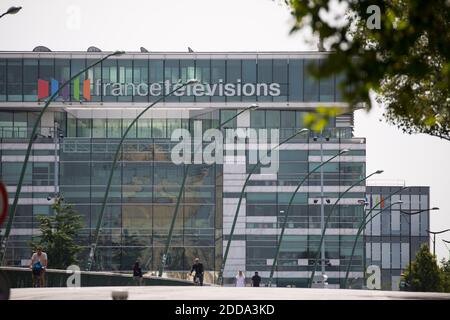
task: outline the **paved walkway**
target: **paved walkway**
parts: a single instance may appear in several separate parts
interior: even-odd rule
[[[257,288],[214,287],[157,286],[145,287],[94,287],[72,288],[28,288],[12,289],[10,299],[15,300],[107,300],[112,299],[112,291],[124,291],[128,292],[128,300],[193,300],[191,299],[202,300],[381,300],[404,299],[446,299],[450,300],[450,294],[440,293],[428,293],[406,292],[359,290],[327,289],[283,288],[269,288],[265,287]]]

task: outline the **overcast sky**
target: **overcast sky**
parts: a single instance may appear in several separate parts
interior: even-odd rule
[[[317,50],[315,45],[308,44],[303,34],[288,35],[292,21],[288,10],[280,1],[264,0],[173,0],[169,1],[157,0],[112,1],[108,0],[52,0],[1,0],[0,13],[13,5],[24,7],[16,16],[4,16],[0,21],[0,50],[31,51],[36,45],[44,45],[55,51],[84,51],[91,45],[106,51],[116,50],[137,51],[142,46],[151,51],[187,51],[188,46],[197,51],[290,51]],[[369,113],[358,111],[355,118],[355,136],[367,138],[367,173],[384,168],[384,173],[380,178],[386,182],[403,181],[408,185],[423,185],[431,187],[431,205],[442,208],[438,213],[432,212],[431,225],[432,231],[450,228],[450,150],[450,142],[423,135],[407,135],[382,121],[382,108],[376,107]],[[450,239],[450,233],[437,238],[437,252],[440,257],[448,257],[449,253],[440,239]]]

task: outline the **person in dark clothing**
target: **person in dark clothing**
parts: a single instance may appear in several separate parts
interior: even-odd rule
[[[141,285],[143,279],[142,270],[140,266],[139,261],[136,261],[133,268],[133,277],[138,285]]]
[[[252,286],[254,287],[258,287],[260,286],[261,278],[258,274],[258,272],[255,272],[254,276],[251,278],[252,282]]]
[[[200,286],[203,286],[203,282],[204,270],[203,264],[199,262],[199,258],[195,258],[194,263],[191,269],[190,275],[192,275],[192,272],[195,271],[195,274],[193,279],[194,283],[198,283],[195,281],[198,279]]]

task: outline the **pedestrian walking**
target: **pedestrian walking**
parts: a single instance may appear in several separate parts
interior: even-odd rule
[[[254,287],[258,287],[260,286],[261,278],[258,274],[258,272],[255,272],[255,273],[251,280],[252,280],[252,286]]]
[[[141,267],[138,260],[136,260],[136,261],[133,268],[133,277],[138,286],[142,285],[143,276]]]
[[[242,271],[241,270],[238,273],[237,277],[236,275],[236,287],[245,287],[245,277]]]

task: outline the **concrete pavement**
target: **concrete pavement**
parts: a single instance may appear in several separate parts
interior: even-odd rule
[[[128,292],[128,300],[135,300],[247,300],[383,300],[414,299],[450,299],[450,293],[432,293],[362,290],[322,289],[288,288],[269,288],[265,287],[257,288],[247,287],[243,288],[227,287],[218,287],[152,286],[147,286],[143,287],[93,287],[71,288],[20,288],[11,290],[11,300],[112,300],[111,295],[113,291],[124,291]]]

